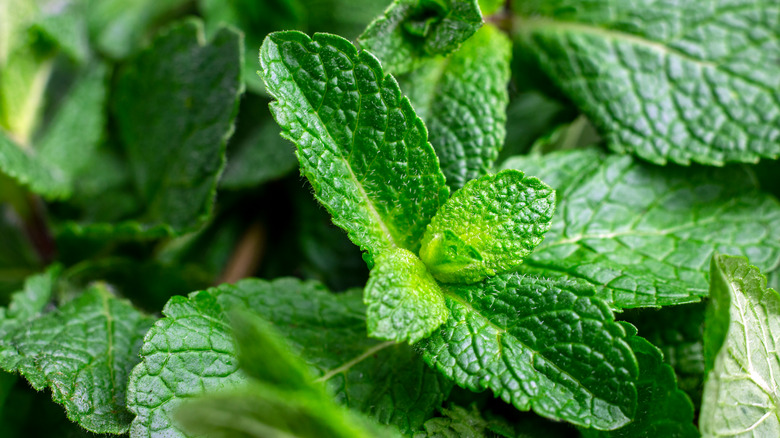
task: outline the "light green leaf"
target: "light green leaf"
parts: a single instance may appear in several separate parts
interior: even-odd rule
[[[149,331],[141,351],[143,361],[133,372],[128,391],[128,406],[137,415],[132,427],[133,437],[149,437],[163,433],[175,438],[186,436],[171,423],[174,410],[186,399],[207,391],[236,386],[247,379],[239,366],[227,321],[230,310],[243,309],[257,313],[271,323],[297,354],[303,357],[319,381],[324,382],[340,404],[367,413],[381,423],[396,425],[400,430],[410,432],[420,427],[440,405],[449,392],[451,384],[424,363],[409,346],[392,342],[380,342],[366,337],[365,308],[358,293],[333,295],[317,283],[286,279],[272,281],[248,280],[191,294],[189,298],[173,297],[162,311],[165,316]]]
[[[515,170],[504,170],[497,174],[485,176],[471,181],[462,189],[454,193],[433,218],[424,236],[420,255],[430,271],[438,280],[449,283],[473,283],[500,272],[504,272],[520,264],[543,239],[544,234],[550,229],[552,216],[555,208],[555,191],[535,177],[525,177],[523,173]]]
[[[573,2],[568,0],[528,0],[514,2],[514,9],[521,18],[516,40],[535,55],[541,67],[561,89],[602,131],[613,150],[631,152],[655,163],[675,162],[686,165],[692,161],[709,164],[720,164],[733,161],[756,162],[761,157],[777,157],[780,153],[780,77],[777,73],[776,54],[780,52],[780,7],[777,2],[762,0],[692,2],[683,0],[646,2],[642,0]]]
[[[441,410],[442,416],[433,418],[427,421],[424,425],[424,430],[415,434],[413,438],[453,438],[468,437],[475,438],[502,437],[513,438],[514,435],[502,434],[501,432],[503,428],[496,428],[494,424],[484,418],[476,405],[473,405],[468,409],[452,404],[449,408]]]
[[[48,199],[56,199],[66,197],[70,194],[70,187],[67,177],[58,169],[44,162],[33,154],[29,149],[24,149],[0,130],[0,171],[21,185],[27,187],[33,192],[41,195]]]
[[[188,20],[173,26],[159,35],[150,48],[141,53],[119,76],[113,105],[118,127],[138,194],[143,203],[143,211],[126,220],[151,233],[161,230],[173,234],[191,230],[203,224],[211,213],[218,180],[224,164],[225,144],[231,134],[243,85],[241,78],[241,40],[237,32],[223,28],[210,42],[204,41],[202,25],[197,20]]]
[[[485,16],[493,14],[499,12],[499,10],[503,8],[506,3],[506,0],[479,0],[479,5],[482,15]]]
[[[425,63],[419,68],[399,79],[402,88],[408,96],[418,114],[426,123],[431,143],[435,149],[448,184],[453,191],[461,188],[467,181],[486,174],[490,171],[503,145],[506,132],[506,107],[508,102],[509,62],[511,54],[511,41],[493,25],[486,25],[464,43],[459,50],[447,57],[440,57]]]
[[[649,438],[663,437],[672,438],[696,438],[700,435],[693,423],[694,409],[692,402],[683,391],[678,389],[674,373],[671,367],[664,363],[661,351],[646,340],[636,335],[636,329],[628,324],[623,324],[629,334],[628,343],[636,356],[639,366],[639,379],[637,383],[638,402],[636,415],[632,422],[622,428],[609,432],[590,429],[582,430],[583,437],[588,438],[606,437]]]
[[[426,361],[459,385],[476,392],[489,388],[497,396],[521,410],[532,410],[541,416],[597,429],[617,429],[632,420],[637,401],[635,383],[637,376],[637,362],[625,340],[626,332],[613,318],[612,312],[606,304],[594,296],[594,289],[583,282],[543,279],[509,273],[496,276],[476,285],[449,285],[443,288],[452,317],[438,331],[418,345]]]
[[[20,373],[38,390],[50,387],[54,401],[64,405],[69,418],[88,430],[99,433],[122,433],[127,431],[132,417],[125,407],[125,392],[130,371],[139,361],[137,354],[144,334],[151,327],[153,319],[140,313],[127,302],[116,298],[103,284],[96,284],[87,289],[82,295],[52,311],[44,312],[44,305],[48,304],[52,291],[52,283],[57,271],[51,270],[46,274],[32,278],[27,284],[23,295],[17,295],[2,324],[3,335],[0,339],[0,366],[7,371]]]
[[[744,258],[717,254],[712,257],[710,297],[705,323],[705,362],[707,366],[707,374],[699,419],[700,429],[704,437],[767,437],[780,435],[780,420],[778,410],[780,365],[778,364],[777,345],[780,340],[780,297],[776,291],[766,288],[766,278]]]
[[[741,167],[719,168],[693,167],[686,169],[670,166],[664,168],[642,164],[628,156],[600,156],[597,152],[577,150],[510,160],[505,166],[519,168],[546,181],[557,190],[558,208],[552,227],[545,240],[523,263],[521,270],[530,274],[550,276],[560,275],[584,279],[597,287],[599,296],[616,308],[650,307],[695,302],[707,294],[707,262],[715,250],[750,256],[756,265],[767,268],[780,264],[780,203],[774,198],[759,191],[750,172]],[[564,164],[573,162],[578,166],[566,169]]]
[[[378,57],[388,71],[395,74],[405,73],[417,67],[420,62],[438,55],[445,55],[455,50],[479,29],[483,22],[477,0],[395,0],[382,16],[373,21],[358,38],[361,47]]]
[[[260,62],[268,90],[277,100],[271,104],[271,109],[285,136],[297,145],[302,172],[311,182],[315,196],[331,213],[334,223],[346,230],[352,241],[373,256],[382,251],[397,247],[417,252],[422,235],[431,217],[447,198],[448,191],[435,154],[427,139],[426,129],[406,98],[402,96],[395,80],[390,76],[385,76],[378,61],[366,52],[358,52],[350,42],[335,35],[317,34],[311,39],[301,32],[276,32],[267,37],[261,49]]]
[[[449,312],[438,284],[421,260],[415,254],[403,249],[395,249],[382,254],[372,270],[366,287],[364,300],[368,307],[367,312],[368,334],[372,337],[400,342],[407,341],[412,344],[428,336],[449,318]]]
[[[96,150],[103,135],[106,121],[106,83],[108,68],[104,65],[96,65],[85,73],[72,88],[64,99],[53,118],[36,144],[39,159],[53,168],[57,168],[70,180],[76,178],[85,167]]]
[[[61,51],[78,64],[85,62],[90,54],[86,16],[86,2],[79,0],[65,0],[54,7],[41,1],[33,2],[43,5],[30,30],[37,32],[44,38],[59,47]]]

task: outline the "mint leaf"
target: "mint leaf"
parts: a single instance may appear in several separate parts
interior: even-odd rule
[[[481,27],[483,23],[477,0],[395,0],[382,16],[373,21],[358,38],[361,47],[378,57],[387,70],[395,74],[401,74],[416,68],[419,62],[437,55],[445,55],[455,50]]]
[[[210,42],[204,42],[202,25],[197,21],[189,20],[170,28],[158,36],[151,47],[142,53],[119,75],[116,96],[113,103],[120,135],[124,145],[138,195],[143,203],[143,210],[129,220],[150,233],[160,229],[172,234],[191,230],[203,224],[211,212],[217,183],[224,164],[225,142],[231,133],[242,88],[241,75],[240,37],[235,31],[224,29],[216,34]]]
[[[776,73],[778,12],[776,3],[763,0],[747,0],[735,5],[728,1],[714,2],[706,8],[695,2],[655,2],[625,1],[616,3],[600,1],[577,4],[563,0],[514,2],[514,9],[522,18],[518,26],[517,40],[535,55],[541,67],[561,89],[603,132],[611,148],[617,151],[629,151],[655,163],[675,162],[686,165],[692,161],[716,165],[732,161],[755,162],[762,157],[777,157],[780,153],[780,79]]]
[[[66,1],[54,7],[41,3],[42,7],[30,30],[38,33],[46,40],[56,45],[72,60],[80,64],[86,61],[90,54],[86,16],[86,2],[76,1]]]
[[[678,389],[674,373],[671,367],[664,363],[661,351],[646,340],[636,335],[636,329],[628,324],[622,325],[629,334],[628,343],[636,356],[639,366],[639,378],[637,382],[638,401],[636,415],[632,422],[622,428],[612,431],[581,430],[584,438],[600,437],[619,437],[634,438],[675,437],[679,438],[688,437],[695,438],[700,435],[693,423],[694,409],[692,402],[683,391]]]
[[[482,417],[481,413],[477,406],[473,405],[468,409],[455,405],[453,405],[446,409],[441,409],[443,416],[430,419],[424,425],[424,431],[415,434],[413,438],[453,438],[464,437],[483,438],[497,436],[506,437],[510,437],[510,435],[500,433],[501,428],[496,431],[496,427],[488,420]]]
[[[507,84],[510,78],[509,61],[511,53],[511,41],[491,24],[480,29],[455,52],[448,57],[440,57],[425,63],[419,68],[399,79],[403,89],[407,94],[419,116],[425,121],[432,144],[439,158],[441,167],[449,186],[453,191],[462,187],[467,181],[486,174],[490,171],[503,145],[506,132],[506,107],[509,99]]]
[[[637,373],[636,360],[627,344],[625,330],[615,322],[608,306],[594,296],[595,290],[585,283],[535,278],[515,273],[500,274],[476,285],[449,285],[443,288],[452,317],[436,332],[418,345],[426,361],[462,387],[478,392],[488,388],[497,396],[521,410],[533,409],[537,414],[553,419],[567,421],[580,426],[611,430],[627,424],[633,417],[637,399],[635,384]]]
[[[133,416],[125,408],[125,390],[130,369],[138,362],[137,352],[144,334],[152,324],[153,319],[142,314],[125,301],[115,298],[105,285],[96,284],[87,289],[81,296],[48,313],[43,311],[51,296],[56,270],[51,270],[46,274],[32,278],[26,285],[23,295],[17,295],[2,322],[3,337],[0,341],[0,366],[7,371],[18,371],[38,390],[50,386],[53,400],[64,405],[70,419],[88,430],[99,433],[121,433],[126,432]]]
[[[449,318],[449,314],[443,296],[438,284],[421,260],[415,255],[404,249],[395,249],[381,255],[371,273],[365,292],[365,302],[368,306],[367,312],[368,334],[372,337],[400,342],[407,341],[412,344],[428,336]]]
[[[600,296],[616,309],[679,304],[698,301],[707,294],[707,260],[715,250],[749,255],[758,266],[773,267],[780,261],[780,204],[773,198],[759,191],[750,173],[743,168],[733,167],[725,169],[697,167],[683,170],[675,167],[660,168],[643,164],[626,156],[601,156],[593,151],[572,151],[513,159],[504,166],[519,168],[548,182],[557,190],[558,212],[545,241],[525,260],[521,268],[524,272],[554,276],[561,275],[584,279],[597,287]],[[564,164],[578,161],[577,168],[566,168]]]
[[[483,15],[490,15],[499,12],[503,8],[506,3],[506,0],[479,0],[479,6],[481,11]]]
[[[106,80],[109,72],[107,66],[99,64],[87,70],[73,86],[59,107],[52,121],[46,128],[36,146],[39,159],[53,168],[57,168],[72,181],[85,169],[90,159],[94,155],[103,136],[106,120],[105,110],[107,89]]]
[[[232,149],[228,151],[228,158],[225,171],[220,181],[220,188],[232,190],[254,187],[282,177],[293,171],[297,166],[297,160],[290,144],[279,136],[280,132],[277,124],[271,122],[263,125],[244,140],[234,145]]]
[[[780,297],[776,291],[766,288],[766,278],[744,258],[717,254],[712,257],[710,297],[706,314],[704,346],[707,374],[699,419],[699,425],[703,436],[773,436],[780,433],[780,421],[777,416],[778,384],[777,344],[780,333],[779,321]]]
[[[242,368],[252,380],[251,384],[236,393],[227,392],[199,398],[184,405],[176,414],[186,428],[194,433],[228,437],[247,436],[347,437],[396,436],[388,428],[384,430],[368,419],[335,404],[319,385],[311,383],[312,379],[301,360],[294,355],[267,322],[246,312],[237,312],[232,315],[231,322],[239,348]]]
[[[448,191],[422,121],[416,115],[407,98],[402,96],[395,80],[390,76],[385,76],[378,61],[366,52],[358,52],[349,41],[333,35],[315,34],[313,39],[299,32],[277,32],[267,37],[260,51],[262,73],[268,90],[277,100],[271,104],[271,109],[285,136],[297,145],[302,172],[311,182],[315,196],[332,214],[334,223],[346,230],[352,241],[372,255],[396,247],[416,252],[428,221],[448,196]]]
[[[340,404],[367,413],[382,423],[395,425],[402,431],[415,431],[439,407],[452,385],[428,366],[406,345],[377,341],[366,337],[365,308],[358,293],[333,295],[317,283],[288,279],[271,281],[247,280],[191,294],[189,298],[173,297],[165,307],[162,318],[148,333],[141,351],[143,361],[133,372],[128,391],[128,407],[137,415],[131,429],[134,437],[147,437],[165,433],[173,437],[185,436],[172,422],[173,411],[186,399],[207,391],[236,386],[247,379],[240,370],[228,322],[229,311],[237,309],[251,310],[269,321],[291,346],[293,351],[303,357],[319,381],[324,382]]]
[[[550,229],[550,223],[555,207],[554,190],[535,177],[525,177],[523,173],[515,170],[505,170],[497,174],[485,176],[469,182],[443,205],[432,220],[424,236],[420,256],[435,277],[441,281],[449,283],[473,283],[498,273],[506,271],[521,263],[543,239],[543,235]]]
[[[24,149],[8,137],[5,133],[0,130],[0,171],[18,183],[28,188],[32,191],[49,199],[66,198],[70,193],[68,181],[64,174],[54,167],[44,162],[29,151]]]

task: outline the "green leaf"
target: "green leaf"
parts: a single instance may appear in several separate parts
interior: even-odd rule
[[[203,224],[211,213],[218,180],[224,165],[225,143],[231,134],[243,85],[241,78],[241,40],[237,32],[223,28],[209,43],[205,42],[201,22],[189,19],[161,33],[150,48],[141,53],[119,76],[113,105],[118,127],[138,194],[143,203],[143,211],[128,221],[137,223],[141,230],[152,232],[162,230],[173,234],[191,230]]]
[[[497,428],[490,421],[485,419],[476,405],[473,405],[468,409],[452,404],[449,408],[441,410],[443,416],[430,419],[424,425],[424,430],[415,434],[413,438],[457,438],[461,437],[484,438],[498,436],[511,438],[510,435],[500,433],[502,424]]]
[[[525,177],[523,173],[515,170],[505,170],[497,174],[485,176],[468,182],[464,188],[454,193],[433,218],[424,236],[420,256],[437,280],[449,283],[473,283],[498,273],[507,271],[521,263],[543,239],[544,235],[550,228],[555,205],[554,190],[535,177]]]
[[[216,438],[256,438],[279,437],[314,438],[326,437],[331,438],[359,438],[368,437],[389,438],[402,436],[386,428],[382,428],[355,413],[339,407],[329,400],[316,397],[307,392],[280,391],[260,385],[249,385],[239,390],[221,392],[187,402],[176,412],[176,418],[192,436],[206,436]]]
[[[499,12],[504,6],[507,3],[506,0],[479,0],[479,5],[482,15],[485,16],[493,14]]]
[[[388,71],[395,74],[405,73],[417,67],[420,62],[438,55],[445,55],[452,52],[477,31],[483,23],[477,0],[396,0],[385,11],[383,15],[373,21],[358,38],[361,47],[378,57]]]
[[[636,329],[628,324],[623,324],[630,336],[628,342],[636,357],[639,365],[639,379],[637,383],[638,401],[636,415],[632,422],[622,428],[609,432],[590,430],[582,430],[584,438],[609,437],[644,438],[667,437],[683,438],[688,437],[695,438],[700,435],[693,423],[694,415],[694,406],[684,392],[678,389],[674,373],[671,367],[663,362],[663,356],[660,350],[644,339],[636,335]]]
[[[137,352],[144,334],[151,327],[153,319],[140,313],[127,302],[116,298],[103,284],[96,284],[87,289],[82,295],[52,311],[44,312],[44,306],[48,304],[57,270],[54,269],[41,276],[33,277],[26,285],[23,295],[17,295],[2,324],[3,335],[0,341],[0,366],[7,371],[17,371],[27,379],[36,390],[51,387],[53,400],[64,406],[70,419],[90,431],[100,433],[122,433],[128,430],[132,416],[125,407],[125,393],[129,372],[138,361]]]
[[[750,437],[777,436],[780,432],[780,420],[777,414],[780,394],[778,390],[780,371],[777,360],[777,345],[780,340],[780,297],[776,291],[766,288],[766,278],[744,258],[717,254],[712,257],[710,297],[705,323],[704,349],[707,374],[699,419],[700,429],[704,437],[727,436]]]
[[[368,306],[367,312],[368,334],[372,337],[400,342],[407,341],[412,344],[428,336],[449,318],[449,312],[438,284],[421,260],[415,255],[404,249],[395,249],[381,255],[371,273],[365,292],[365,302]]]
[[[280,137],[279,127],[274,123],[266,123],[252,134],[245,140],[235,145],[233,149],[228,151],[227,166],[220,182],[220,188],[232,190],[254,187],[285,176],[296,168],[297,160],[290,144]]]
[[[186,399],[210,390],[233,387],[247,379],[240,370],[227,320],[230,310],[243,309],[257,313],[271,323],[297,354],[304,358],[319,381],[324,382],[340,404],[369,414],[381,423],[395,425],[402,431],[411,432],[420,427],[442,403],[452,386],[440,374],[426,366],[409,346],[392,342],[380,342],[366,337],[365,309],[357,293],[333,295],[317,283],[286,279],[272,281],[244,280],[234,285],[224,285],[184,297],[173,297],[162,311],[165,316],[148,333],[141,351],[143,361],[133,372],[128,391],[128,406],[137,416],[131,429],[134,437],[148,437],[163,433],[173,437],[186,436],[171,423],[173,411]]]
[[[624,313],[624,317],[637,327],[642,336],[660,349],[666,362],[673,368],[677,377],[678,387],[686,392],[698,409],[701,399],[704,378],[703,329],[705,303],[693,303],[685,305],[664,307],[660,309],[643,309],[637,313],[630,316]]]
[[[311,182],[315,196],[333,216],[333,222],[347,231],[352,241],[373,256],[382,251],[397,247],[417,252],[422,235],[430,219],[449,194],[435,154],[427,139],[426,129],[391,76],[385,76],[377,59],[366,52],[358,52],[350,42],[335,35],[315,34],[313,39],[299,32],[278,32],[267,36],[260,53],[262,72],[268,90],[277,100],[271,104],[271,109],[285,136],[297,145],[302,172]]]
[[[460,49],[446,58],[440,57],[425,63],[418,69],[399,79],[402,86],[420,117],[426,122],[431,143],[435,149],[448,184],[453,191],[459,189],[469,180],[485,175],[490,171],[503,145],[506,132],[506,107],[509,99],[507,84],[510,78],[509,61],[511,54],[511,41],[493,25],[486,25],[464,43]]]
[[[523,263],[521,270],[530,274],[550,276],[560,275],[584,279],[597,287],[599,296],[616,309],[680,304],[698,301],[707,294],[707,262],[715,250],[750,256],[757,265],[765,268],[776,266],[780,260],[780,205],[777,200],[759,191],[750,172],[741,167],[719,168],[693,167],[686,169],[670,166],[662,168],[643,164],[627,156],[600,156],[596,151],[578,150],[509,160],[504,167],[518,168],[547,182],[557,190],[558,204],[556,218],[544,241]],[[568,163],[575,163],[575,167],[566,167]]]
[[[90,54],[86,16],[86,2],[77,0],[63,2],[54,7],[47,5],[43,2],[38,2],[45,6],[41,8],[40,14],[32,25],[31,30],[37,32],[45,39],[55,44],[72,60],[80,64],[86,61]]]
[[[100,64],[91,68],[74,84],[58,109],[52,121],[46,128],[36,146],[39,159],[53,168],[57,168],[70,180],[76,178],[87,165],[92,155],[94,155],[103,136],[106,120],[105,112],[107,88],[106,83],[109,68]]]
[[[776,75],[777,31],[780,26],[776,1],[757,0],[713,2],[703,9],[698,2],[677,1],[663,2],[628,1],[614,2],[603,0],[581,3],[564,0],[530,0],[514,3],[515,10],[522,18],[518,25],[517,41],[535,55],[541,67],[561,89],[603,132],[611,148],[617,151],[629,151],[655,163],[675,162],[686,165],[692,161],[717,165],[730,161],[755,162],[761,157],[777,157],[780,153],[780,75]]]
[[[41,195],[49,199],[56,199],[66,197],[71,193],[67,177],[58,169],[44,162],[30,151],[21,147],[0,130],[0,171],[18,183],[28,188],[33,192]]]
[[[529,277],[514,273],[496,275],[476,285],[449,285],[443,288],[452,317],[436,332],[418,345],[426,361],[462,387],[478,392],[488,388],[497,396],[521,410],[532,410],[545,417],[599,429],[615,429],[627,424],[633,417],[637,401],[636,387],[637,362],[625,340],[625,330],[614,321],[612,313],[606,304],[594,296],[595,290],[586,283]]]

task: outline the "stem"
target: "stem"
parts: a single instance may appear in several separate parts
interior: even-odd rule
[[[217,283],[233,283],[254,273],[260,264],[265,247],[266,239],[266,230],[264,226],[260,221],[256,221],[249,226],[241,238]]]
[[[35,195],[28,194],[26,198],[29,214],[23,218],[23,227],[29,239],[43,264],[47,265],[56,259],[56,244],[46,222],[45,208],[41,199]]]

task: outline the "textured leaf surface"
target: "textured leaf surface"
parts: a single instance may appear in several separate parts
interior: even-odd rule
[[[626,323],[626,330],[632,336],[627,340],[636,357],[639,365],[639,378],[637,382],[638,401],[636,414],[632,422],[622,428],[612,431],[596,431],[592,429],[582,430],[583,436],[587,438],[604,437],[648,438],[662,437],[675,438],[695,438],[701,435],[693,424],[694,410],[692,402],[683,391],[678,389],[674,373],[671,367],[664,363],[661,351],[646,340],[636,335],[636,329]]]
[[[780,203],[758,190],[750,173],[739,167],[715,168],[694,167],[686,169],[645,165],[626,156],[600,156],[596,151],[555,152],[542,157],[513,158],[506,166],[516,167],[549,183],[557,192],[558,206],[551,230],[541,245],[523,263],[521,270],[548,275],[565,275],[584,279],[598,287],[600,296],[616,308],[656,306],[694,302],[707,294],[707,262],[715,250],[748,256],[756,265],[767,269],[776,266],[780,260]],[[579,161],[577,167],[566,169],[564,164]]]
[[[9,324],[7,319],[2,325],[3,335],[0,344],[0,364],[6,371],[19,371],[38,391],[49,386],[55,401],[64,405],[69,418],[88,430],[100,433],[121,433],[127,431],[132,417],[125,407],[125,393],[129,372],[138,362],[137,353],[144,335],[151,326],[153,319],[140,313],[127,302],[114,297],[104,285],[97,284],[89,288],[79,297],[52,311],[42,312],[50,297],[53,279],[51,271],[43,276],[34,277],[27,285],[23,296],[18,295],[6,316],[17,319]]]
[[[367,311],[368,334],[372,337],[400,342],[408,341],[411,345],[426,337],[448,319],[449,312],[438,284],[422,261],[414,254],[403,249],[395,249],[382,255],[372,270],[365,291],[365,302],[368,306]]]
[[[424,425],[423,430],[415,434],[413,438],[457,438],[461,437],[484,438],[496,436],[507,437],[514,436],[500,433],[505,428],[503,424],[494,424],[489,420],[483,418],[479,409],[475,404],[468,409],[456,405],[452,405],[446,409],[442,409],[442,416],[430,419]]]
[[[422,235],[429,220],[449,194],[435,154],[427,139],[426,129],[406,98],[402,96],[395,80],[390,76],[385,76],[378,61],[366,52],[358,52],[351,43],[340,37],[318,33],[311,39],[300,32],[278,32],[268,36],[261,49],[260,60],[268,91],[277,99],[270,107],[285,136],[296,143],[303,173],[311,182],[316,198],[326,206],[336,224],[345,229],[354,243],[373,254],[397,246],[417,253]]]
[[[536,55],[542,68],[601,130],[614,150],[627,150],[656,163],[670,161],[686,164],[692,161],[715,164],[732,161],[755,162],[761,157],[776,157],[780,152],[780,77],[777,73],[777,55],[780,51],[780,3],[763,0],[743,0],[692,2],[684,0],[660,1],[631,0],[618,2],[601,0],[584,3],[570,0],[531,0],[514,3],[516,12],[527,19],[518,25],[518,40]]]
[[[435,277],[441,281],[451,283],[472,283],[508,270],[521,263],[543,239],[544,235],[550,228],[555,205],[555,191],[535,177],[525,177],[523,173],[515,170],[505,170],[497,174],[485,176],[467,183],[464,188],[454,193],[433,218],[424,236],[420,256]]]
[[[486,174],[490,171],[503,145],[506,132],[506,107],[509,99],[507,84],[510,78],[509,61],[511,54],[511,44],[508,38],[492,25],[486,25],[464,43],[459,50],[447,57],[440,57],[425,63],[419,68],[399,79],[402,88],[408,96],[418,114],[426,123],[431,143],[435,149],[448,185],[453,191],[462,187],[467,181]]]
[[[142,229],[162,228],[172,232],[183,232],[197,227],[206,220],[211,211],[217,183],[224,164],[225,142],[232,132],[240,95],[242,91],[240,37],[235,31],[222,29],[207,44],[204,40],[202,27],[198,21],[190,20],[179,24],[162,33],[119,77],[116,96],[113,104],[120,136],[124,145],[137,191],[144,207],[133,220]]]
[[[445,55],[457,49],[460,45],[477,31],[482,24],[482,18],[477,0],[395,0],[385,13],[370,24],[358,39],[361,47],[376,55],[389,72],[399,74],[412,70],[422,61],[437,55]]]
[[[282,177],[292,172],[297,167],[297,160],[294,153],[294,149],[288,142],[281,138],[278,126],[274,123],[267,123],[229,152],[226,169],[220,181],[220,188],[227,189],[239,189],[253,187]]]
[[[780,364],[778,360],[778,344],[780,340],[780,297],[776,291],[766,288],[766,279],[755,266],[751,266],[746,259],[716,254],[712,259],[710,296],[705,323],[705,360],[708,372],[705,384],[699,420],[700,429],[704,437],[728,436],[733,437],[766,437],[780,435],[780,420],[778,410]]]
[[[418,344],[426,361],[464,388],[479,392],[486,389],[521,410],[533,409],[538,415],[583,426],[601,429],[615,429],[628,423],[633,416],[637,397],[636,388],[637,362],[625,340],[625,330],[615,322],[607,305],[593,296],[594,289],[585,283],[534,278],[514,273],[496,275],[482,283],[468,286],[448,286],[444,289],[448,307],[452,313],[451,319],[429,338]]]
[[[402,431],[413,431],[420,427],[440,405],[449,392],[451,384],[429,367],[407,345],[376,341],[366,337],[365,309],[359,294],[333,295],[316,283],[306,283],[290,279],[271,281],[247,280],[191,294],[189,298],[173,297],[163,311],[164,316],[148,334],[141,352],[144,361],[134,370],[128,393],[128,404],[137,416],[132,427],[133,437],[150,437],[156,434],[168,434],[174,437],[186,436],[171,424],[171,414],[183,400],[208,390],[229,387],[246,380],[243,373],[239,372],[235,349],[227,323],[227,313],[232,309],[251,310],[266,319],[310,365],[318,380],[323,381],[341,404],[367,413],[382,423],[397,425]]]

